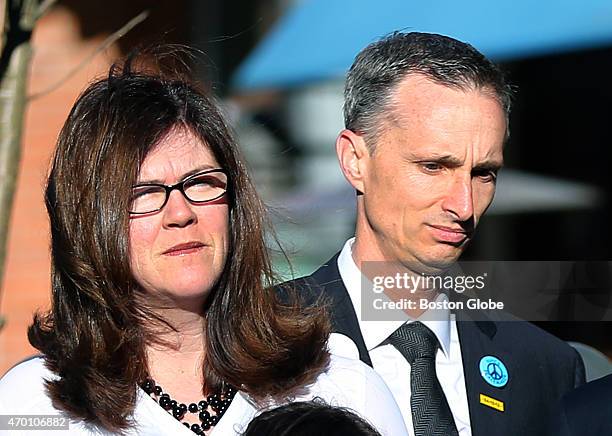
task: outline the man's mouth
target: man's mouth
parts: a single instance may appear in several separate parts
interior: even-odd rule
[[[463,243],[469,236],[468,232],[464,229],[460,227],[451,227],[435,225],[429,225],[434,238],[439,242],[447,243],[451,244],[456,245]]]

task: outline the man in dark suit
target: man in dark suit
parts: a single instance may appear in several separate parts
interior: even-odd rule
[[[552,436],[607,436],[612,435],[612,374],[591,382],[569,393],[563,398],[559,412],[552,417],[551,429],[548,433]]]
[[[310,276],[292,282],[284,287],[298,287],[313,299],[322,295],[329,301],[334,331],[330,343],[331,352],[350,354],[373,367],[386,382],[401,409],[408,429],[416,435],[542,435],[547,414],[562,395],[584,382],[584,368],[578,354],[566,344],[534,326],[498,311],[469,311],[451,305],[446,295],[423,285],[415,286],[411,295],[440,306],[434,318],[428,318],[426,308],[404,308],[410,319],[370,319],[362,283],[376,280],[364,268],[370,261],[395,266],[415,278],[439,276],[458,259],[494,196],[497,174],[503,163],[503,146],[507,137],[511,90],[499,69],[471,46],[441,35],[417,33],[395,33],[361,50],[348,74],[345,89],[345,129],[337,136],[336,149],[342,173],[358,194],[355,237],[346,242],[343,250]]]

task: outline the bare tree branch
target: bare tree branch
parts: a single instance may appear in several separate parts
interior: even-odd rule
[[[36,23],[37,18],[36,13],[38,9],[39,3],[40,0],[21,0],[20,3],[21,14],[19,24],[19,28],[23,31],[31,33]]]
[[[36,21],[37,20],[43,16],[51,7],[57,3],[57,0],[44,0],[39,6],[34,16]]]
[[[1,37],[0,46],[0,54],[4,48],[6,38],[7,28],[7,0],[0,0],[0,32],[2,33]]]
[[[101,52],[105,50],[135,27],[146,19],[149,15],[149,11],[145,10],[130,20],[125,25],[105,39],[96,50],[84,59],[74,68],[70,71],[62,78],[44,90],[32,95],[27,99],[30,101],[39,98],[54,91],[60,87],[80,70],[84,67],[96,56]]]
[[[33,22],[32,16],[39,0],[6,0],[4,4],[5,23],[2,31],[5,38],[0,57],[0,284],[1,286],[4,271],[10,219],[20,159],[23,121],[26,104],[26,84],[27,72],[31,57],[31,50],[30,41]]]

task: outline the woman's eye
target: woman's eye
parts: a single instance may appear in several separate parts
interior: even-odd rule
[[[211,176],[201,176],[193,178],[186,183],[186,187],[200,187],[215,186],[215,178]]]
[[[132,193],[132,200],[136,200],[137,199],[142,198],[153,195],[156,195],[160,193],[160,189],[159,187],[149,186],[141,186],[133,188]]]
[[[214,173],[194,177],[185,183],[185,188],[225,188],[227,182],[225,177],[223,173],[218,174]]]

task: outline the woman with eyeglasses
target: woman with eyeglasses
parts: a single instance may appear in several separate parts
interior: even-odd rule
[[[281,304],[269,288],[273,275],[264,240],[265,211],[252,185],[235,142],[213,99],[183,79],[138,70],[130,60],[111,69],[108,76],[91,84],[77,100],[61,132],[50,171],[45,199],[50,220],[52,267],[52,305],[49,312],[36,315],[28,333],[29,341],[43,354],[17,365],[0,380],[0,415],[19,418],[0,423],[2,430],[38,434],[40,429],[54,430],[52,434],[211,434],[223,436],[241,433],[262,407],[320,396],[331,404],[349,407],[370,421],[385,435],[403,435],[405,430],[400,413],[385,385],[370,369],[359,362],[328,355],[326,346],[329,330],[327,315],[320,309],[299,310],[298,304]]]

